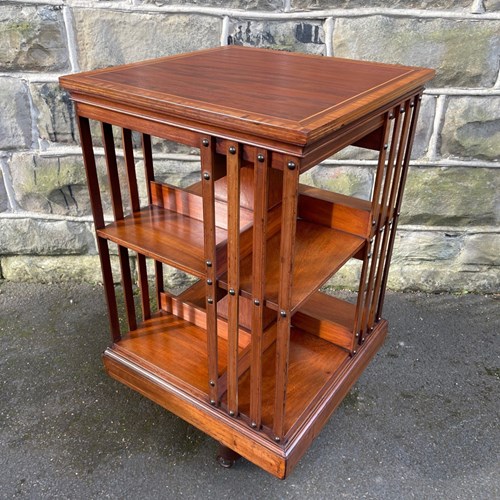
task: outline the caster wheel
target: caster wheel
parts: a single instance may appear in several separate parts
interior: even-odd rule
[[[216,459],[220,466],[226,468],[230,468],[234,465],[237,460],[242,457],[240,455],[229,448],[221,444],[217,452]]]
[[[236,460],[231,460],[224,457],[220,455],[219,454],[216,458],[216,459],[220,466],[226,468],[230,468],[234,465],[235,461]]]

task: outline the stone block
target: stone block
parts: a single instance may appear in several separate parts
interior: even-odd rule
[[[36,256],[12,256],[0,258],[0,262],[3,278],[10,281],[43,283],[64,282],[71,281],[82,282],[86,282],[94,284],[102,282],[102,277],[99,259],[98,255]],[[111,261],[115,283],[119,283],[120,275],[118,258],[112,258]]]
[[[55,83],[33,83],[30,87],[33,103],[36,110],[37,124],[40,138],[44,141],[75,144],[78,143],[78,133],[73,105],[69,96],[61,87]]]
[[[174,295],[178,295],[198,281],[198,278],[166,264],[162,264],[163,274],[163,282],[165,290],[166,291]],[[147,271],[149,282],[154,282],[156,275],[156,269],[153,259],[147,259]]]
[[[31,111],[27,86],[22,82],[13,78],[0,78],[0,149],[6,149],[25,148],[31,146],[32,138]]]
[[[414,290],[434,293],[439,292],[449,292],[458,293],[469,292],[491,293],[498,290],[499,280],[499,273],[490,266],[500,265],[500,236],[496,234],[478,234],[472,235],[461,232],[425,231],[411,232],[401,228],[397,234],[388,285],[391,289],[402,290]]]
[[[471,6],[471,0],[394,0],[389,3],[385,0],[371,0],[368,2],[364,0],[291,0],[291,6],[292,10],[318,10],[353,8],[372,8],[376,7],[387,8],[387,7],[399,9],[428,9],[464,10]]]
[[[67,49],[64,22],[61,9],[54,6],[30,6],[25,4],[11,5],[3,3],[0,7],[0,71],[42,71],[65,70],[69,68],[69,58]]]
[[[500,0],[484,0],[484,5],[486,12],[495,12],[500,11]]]
[[[500,200],[498,196],[500,189],[500,177],[496,168],[474,168],[458,167],[426,168],[412,167],[409,171],[402,209],[401,224],[413,224],[453,226],[494,225],[498,224],[500,220]]]
[[[284,0],[214,0],[144,0],[136,0],[136,3],[145,4],[153,4],[159,6],[170,5],[170,4],[206,7],[217,7],[232,8],[246,10],[280,11],[282,11],[284,6]]]
[[[155,178],[158,182],[163,182],[183,188],[195,183],[201,181],[201,163],[199,157],[193,156],[192,160],[159,159],[154,162]],[[142,161],[138,165],[138,169],[141,173],[145,170],[142,167]]]
[[[2,237],[0,241],[0,254],[5,255],[23,254],[28,255],[54,255],[96,253],[93,231],[89,222],[76,222],[64,220],[51,220],[27,218],[0,218],[0,233]]]
[[[337,272],[332,276],[322,288],[324,290],[330,292],[337,290],[349,290],[356,291],[359,289],[359,285],[361,274],[362,265],[361,261],[355,259],[351,259]]]
[[[467,236],[458,260],[461,264],[470,265],[500,266],[500,233],[485,233],[483,234],[475,234]]]
[[[455,259],[460,253],[463,245],[464,235],[458,232],[454,233],[439,231],[411,231],[399,230],[396,235],[395,245],[394,249],[392,262],[396,264],[427,261],[434,262]]]
[[[336,20],[333,38],[333,51],[336,56],[415,66],[422,66],[437,69],[437,75],[428,85],[434,87],[491,87],[496,80],[498,71],[498,54],[500,50],[500,21],[489,20],[451,19],[430,19],[396,18],[376,15],[356,18],[344,18]]]
[[[460,230],[455,232],[433,231],[414,231],[400,227],[397,234],[388,282],[388,289],[403,291],[420,291],[432,293],[461,293],[465,292],[492,293],[499,292],[500,276],[496,267],[500,264],[500,236],[496,234],[483,234],[469,235]],[[346,289],[356,290],[359,284],[361,262],[352,260],[327,282],[325,288],[329,290]]]
[[[41,213],[78,216],[91,215],[91,210],[82,156],[77,155],[56,157],[36,155],[29,153],[18,153],[13,155],[10,164],[11,177],[16,201],[23,210]],[[193,161],[173,160],[162,158],[154,158],[155,179],[160,182],[164,182],[181,187],[186,187],[200,180],[201,167],[199,157],[193,156]],[[104,156],[96,155],[96,159],[103,209],[105,214],[112,217],[112,210]],[[123,159],[118,151],[117,161],[124,211],[129,210],[128,186]],[[147,204],[147,196],[143,161],[138,157],[136,163],[136,173],[140,198],[142,205]]]
[[[13,154],[10,164],[10,169],[15,198],[20,208],[27,211],[66,215],[90,215],[90,209],[87,191],[83,161],[80,156],[57,157],[43,157],[29,153]]]
[[[80,9],[74,8],[75,29],[81,69],[92,69],[109,66],[217,46],[220,42],[221,20],[212,16],[175,14],[143,14],[128,12]]]
[[[230,44],[289,51],[323,55],[325,52],[325,35],[321,22],[309,20],[307,21],[287,21],[253,20],[231,19],[229,28],[228,43]]]
[[[465,97],[449,98],[444,122],[441,134],[441,155],[446,156],[496,161],[500,160],[500,97],[487,96],[483,97]]]
[[[446,261],[435,263],[396,263],[391,266],[388,279],[388,289],[400,291],[420,291],[432,293],[462,293],[466,292],[483,293],[497,293],[499,285],[499,277],[498,270],[485,266],[455,266]]]
[[[152,146],[153,152],[172,154],[179,154],[194,155],[199,156],[200,152],[199,148],[189,146],[179,143],[159,138],[152,137]]]
[[[322,189],[338,193],[363,199],[369,198],[373,181],[373,169],[368,167],[354,166],[338,166],[321,164],[301,175],[300,182],[306,184]]]
[[[46,157],[29,153],[13,154],[10,164],[10,170],[16,201],[22,209],[29,211],[53,214],[79,216],[90,215],[91,211],[82,156],[77,155],[57,157],[51,156]],[[104,211],[108,214],[112,214],[109,195],[104,158],[98,155],[96,158]],[[125,181],[123,161],[119,160],[119,168],[122,173],[121,180]],[[126,186],[122,185],[122,192],[126,193]]]

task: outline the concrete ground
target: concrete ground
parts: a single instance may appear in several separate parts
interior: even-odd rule
[[[494,297],[409,294],[387,294],[385,315],[391,328],[388,340],[288,479],[279,481],[243,459],[227,471],[214,462],[216,443],[196,429],[105,375],[99,356],[109,342],[102,289],[86,285],[40,285],[0,283],[0,498],[120,498],[124,499],[177,498],[321,499],[352,498],[403,499],[407,498],[500,499],[500,390],[499,299]]]

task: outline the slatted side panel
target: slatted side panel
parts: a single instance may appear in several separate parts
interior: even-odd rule
[[[390,131],[388,140],[384,145],[384,151],[387,154],[381,154],[385,161],[379,163],[376,175],[377,180],[375,184],[379,185],[379,191],[374,191],[373,198],[373,202],[375,207],[373,220],[375,221],[374,229],[371,236],[372,241],[367,287],[361,332],[361,341],[363,341],[366,334],[373,330],[373,324],[370,319],[371,306],[376,292],[375,286],[377,271],[379,267],[381,244],[383,238],[384,228],[384,221],[387,214],[387,202],[394,170],[394,161],[395,161],[401,128],[401,116],[400,107],[398,106],[388,114],[388,119],[391,123]]]
[[[390,215],[389,213],[390,233],[387,245],[386,262],[382,274],[380,292],[375,315],[377,321],[381,318],[382,313],[389,270],[389,265],[391,260],[395,237],[403,198],[403,194],[407,176],[413,142],[422,98],[422,94],[418,94],[409,100],[409,108],[405,122],[408,129],[407,133],[403,131],[398,158],[403,158],[399,176],[400,177],[395,179],[393,191],[390,198],[389,205]]]
[[[82,147],[83,157],[91,205],[95,226],[95,230],[102,229],[105,225],[99,184],[93,147],[89,120],[81,116],[77,116],[77,120]],[[108,243],[106,239],[97,236],[97,244],[101,265],[105,295],[108,310],[108,314],[112,339],[115,343],[121,339],[118,312],[111,265]]]
[[[373,330],[375,322],[380,321],[382,311],[397,222],[402,201],[402,195],[404,188],[419,108],[419,94],[401,103],[386,115],[384,125],[383,144],[381,144],[376,176],[372,198],[374,207],[373,214],[373,224],[368,245],[365,251],[358,301],[356,324],[356,336],[359,342],[363,342],[368,334]]]
[[[216,142],[214,137],[203,137],[201,141],[200,150],[202,174],[203,214],[204,232],[204,250],[206,269],[206,317],[209,389],[210,402],[215,405],[219,402],[220,390],[218,376],[217,308],[217,292],[216,271],[217,267],[215,221],[215,193],[214,182],[215,154]]]
[[[140,210],[140,204],[136,174],[134,153],[132,139],[132,132],[128,129],[122,129],[122,144],[124,155],[126,170],[128,190],[130,199],[131,208],[132,212],[136,212]],[[145,255],[137,254],[137,264],[138,280],[140,292],[141,306],[143,320],[148,320],[151,316],[151,311],[149,293],[149,288],[146,264],[146,260]]]
[[[369,240],[363,252],[363,263],[361,271],[360,282],[358,293],[355,322],[354,327],[355,336],[352,351],[356,350],[356,344],[360,342],[365,332],[369,313],[369,306],[371,294],[373,286],[373,277],[371,273],[372,266],[371,265],[374,245],[377,233],[377,226],[380,210],[380,206],[377,202],[380,198],[383,188],[383,181],[385,176],[387,155],[388,151],[388,144],[391,132],[393,112],[385,114],[384,118],[383,131],[379,148],[380,151],[377,166],[375,181],[372,196],[372,224],[369,236]]]
[[[227,391],[227,403],[229,414],[233,416],[238,416],[238,352],[239,306],[240,270],[240,235],[239,230],[240,220],[240,146],[237,142],[227,141],[227,187],[228,209],[227,271],[228,279],[228,336]]]
[[[252,428],[261,428],[262,412],[262,367],[264,296],[265,288],[265,275],[267,228],[268,194],[269,153],[265,150],[256,147],[254,163],[254,215],[253,232],[252,291],[253,300],[252,307],[251,368],[250,377],[250,416]]]
[[[385,268],[388,268],[389,264],[387,260],[388,245],[392,231],[394,211],[394,200],[399,188],[399,181],[401,176],[404,154],[408,137],[411,119],[411,105],[414,99],[405,101],[399,108],[399,112],[396,117],[397,123],[394,128],[398,130],[394,135],[391,145],[391,155],[394,150],[395,158],[393,172],[390,182],[386,182],[386,188],[383,199],[383,212],[380,218],[380,253],[377,266],[373,297],[370,306],[369,325],[373,325],[377,320],[376,313],[381,295],[381,284]]]
[[[151,136],[147,134],[142,134],[142,146],[145,176],[148,199],[148,203],[152,204],[151,182],[154,181],[154,173],[152,149]],[[162,263],[158,261],[155,261],[155,280],[157,300],[157,306],[159,310],[161,307],[161,295],[164,291],[163,276],[163,270]]]
[[[278,303],[279,307],[277,325],[276,354],[276,363],[275,376],[276,380],[273,430],[277,443],[284,438],[284,429],[289,356],[291,317],[291,294],[297,214],[298,198],[298,184],[300,165],[298,158],[286,157],[283,175],[283,193],[280,251],[280,265]]]
[[[360,275],[360,279],[357,297],[356,310],[353,332],[354,334],[350,351],[352,353],[356,353],[357,345],[360,341],[362,334],[363,314],[365,310],[365,305],[367,286],[367,278],[369,270],[370,257],[371,253],[371,244],[372,238],[370,234],[370,243],[365,246],[361,257],[363,262]]]
[[[112,126],[106,123],[101,124],[105,156],[113,211],[115,221],[123,219],[124,215],[118,170]],[[133,330],[137,328],[132,279],[128,249],[118,244],[118,251],[125,302],[126,313],[129,329]]]

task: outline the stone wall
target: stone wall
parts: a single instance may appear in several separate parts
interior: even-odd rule
[[[499,225],[500,89],[499,66],[500,51],[500,1],[494,0],[249,0],[30,0],[0,2],[0,272],[3,279],[53,281],[70,279],[100,281],[100,275],[83,170],[72,107],[67,95],[58,88],[57,79],[63,74],[230,43],[310,53],[433,67],[438,73],[425,93],[390,280],[391,288],[436,291],[498,291],[500,254]],[[368,196],[375,163],[373,153],[350,148],[308,173],[305,181],[362,197]],[[188,148],[168,146],[162,150],[161,170],[165,176],[182,166],[181,177],[189,178],[199,159]],[[348,284],[355,269],[346,276]]]

